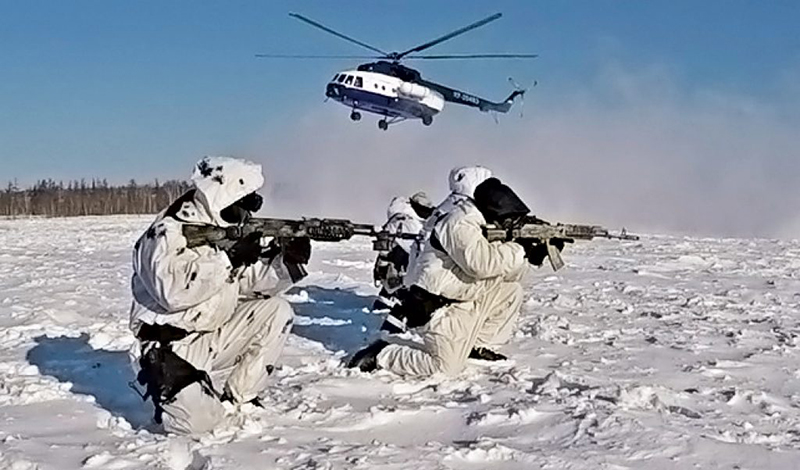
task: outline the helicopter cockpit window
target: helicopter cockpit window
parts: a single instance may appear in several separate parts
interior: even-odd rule
[[[331,80],[331,82],[336,82],[336,81],[339,76],[339,74],[336,74]]]
[[[354,83],[355,87],[363,88],[363,81],[362,77],[355,77],[355,81]]]
[[[337,82],[341,83],[345,80],[346,76],[345,74],[343,74],[339,75]]]
[[[353,83],[353,76],[348,75],[345,81],[345,85],[349,85]]]

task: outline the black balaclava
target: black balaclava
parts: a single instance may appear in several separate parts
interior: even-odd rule
[[[530,210],[525,204],[514,192],[511,188],[503,184],[498,178],[489,178],[477,186],[474,192],[474,199],[476,206],[481,212],[488,223],[492,223],[502,226],[515,221],[528,214]]]
[[[261,207],[264,199],[258,194],[254,192],[241,198],[232,204],[220,211],[220,217],[226,222],[233,224],[241,224],[247,221],[253,212],[257,212]]]
[[[422,219],[424,220],[431,216],[435,208],[428,206],[424,205],[412,199],[410,200],[410,204],[415,213]]]

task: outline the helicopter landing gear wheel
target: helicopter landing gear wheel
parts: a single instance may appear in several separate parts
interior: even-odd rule
[[[382,119],[377,122],[378,128],[385,131],[388,130],[389,123],[388,122],[386,119]]]
[[[421,117],[423,125],[428,126],[430,126],[431,125],[433,121],[433,117],[428,115]]]
[[[361,115],[360,113],[356,111],[352,111],[350,115],[350,119],[353,121],[358,121],[361,119]]]

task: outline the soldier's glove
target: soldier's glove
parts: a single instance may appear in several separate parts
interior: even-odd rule
[[[551,239],[550,240],[550,244],[556,248],[557,248],[559,252],[563,251],[563,249],[566,243],[573,243],[574,241],[573,239],[569,238],[553,238]]]
[[[378,285],[387,279],[389,270],[389,262],[384,259],[381,254],[377,259],[373,269],[373,279],[376,285]]]
[[[280,243],[282,248],[283,258],[285,263],[298,264],[306,264],[309,262],[311,254],[311,245],[310,238],[306,237],[296,237],[292,238],[281,239]]]
[[[240,239],[226,251],[233,267],[237,268],[241,266],[248,266],[257,262],[261,256],[262,248],[259,241],[262,237],[262,232],[253,232]]]
[[[548,255],[546,244],[531,240],[519,241],[525,251],[525,258],[532,264],[536,266],[541,266],[544,260]]]
[[[271,261],[281,253],[282,249],[280,244],[276,238],[273,238],[268,244],[265,249],[263,248],[260,256],[265,263],[271,263]]]
[[[387,255],[387,259],[393,266],[396,272],[405,272],[408,266],[410,257],[409,253],[399,245],[395,245],[392,249]]]

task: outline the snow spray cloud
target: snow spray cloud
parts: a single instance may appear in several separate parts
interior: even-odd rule
[[[250,156],[264,163],[271,186],[271,210],[280,215],[321,215],[381,222],[390,197],[425,189],[435,201],[446,195],[448,170],[455,165],[484,164],[518,191],[537,215],[547,219],[602,224],[614,229],[625,226],[632,231],[744,237],[800,237],[800,106],[800,93],[786,86],[776,92],[781,100],[764,100],[718,90],[684,91],[666,68],[653,67],[633,74],[612,66],[599,74],[594,83],[565,97],[548,98],[546,85],[531,91],[523,120],[514,109],[496,125],[487,115],[451,106],[427,129],[417,122],[402,123],[382,133],[369,118],[354,125],[340,105],[317,106],[303,119],[265,133]]]

